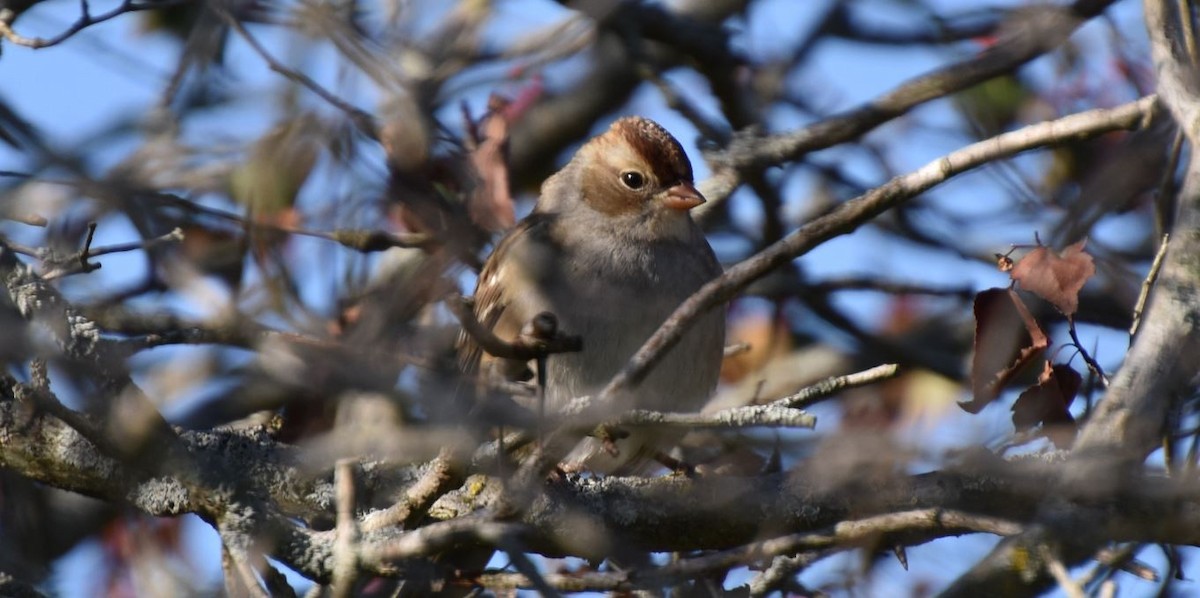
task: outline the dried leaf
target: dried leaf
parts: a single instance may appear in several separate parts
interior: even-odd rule
[[[1016,293],[1010,289],[993,288],[983,291],[976,295],[974,306],[976,325],[971,379],[973,392],[972,401],[958,405],[969,413],[977,413],[994,400],[1008,383],[1049,345],[1049,340]]]
[[[1023,392],[1014,403],[1012,409],[1012,421],[1017,430],[1024,431],[1041,424],[1055,445],[1063,446],[1070,443],[1074,436],[1074,419],[1069,409],[1082,383],[1082,376],[1067,364],[1052,365],[1047,361],[1037,384],[1030,387]]]
[[[311,114],[302,114],[278,124],[259,139],[251,150],[245,163],[232,173],[230,183],[231,196],[240,203],[248,207],[254,215],[268,216],[289,210],[294,206],[298,193],[310,176],[323,145],[322,140],[324,126],[316,116]]]
[[[1023,288],[1050,302],[1065,315],[1073,316],[1078,308],[1078,294],[1088,279],[1095,274],[1095,266],[1092,257],[1084,251],[1086,238],[1064,249],[1060,254],[1056,254],[1047,247],[1039,246],[1031,251],[1018,262],[1010,273],[1011,278]]]
[[[470,154],[471,162],[480,181],[469,201],[469,215],[476,224],[485,230],[496,232],[508,229],[515,223],[515,214],[510,190],[507,157],[510,124],[506,109],[508,102],[494,95],[489,99],[489,114],[479,128],[480,138]]]

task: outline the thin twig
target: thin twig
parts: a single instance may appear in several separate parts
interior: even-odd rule
[[[112,245],[85,251],[87,259],[120,252],[131,251],[141,249],[151,249],[159,245],[174,242],[180,242],[184,240],[184,234],[181,228],[176,227],[171,231],[158,237],[145,241],[134,242]]]
[[[82,15],[64,31],[51,38],[29,37],[22,36],[14,30],[6,19],[0,18],[0,36],[14,44],[35,49],[41,49],[59,44],[72,37],[87,27],[107,21],[126,13],[148,10],[155,10],[188,3],[194,0],[163,0],[147,3],[138,3],[131,0],[126,0],[112,10],[96,16],[90,14],[87,3],[83,2],[81,7]]]
[[[115,253],[139,250],[149,250],[163,244],[179,242],[185,238],[181,229],[177,227],[170,232],[152,239],[118,244],[92,249],[91,247],[97,223],[93,222],[88,224],[88,233],[81,251],[64,259],[55,259],[49,256],[43,251],[37,251],[47,269],[42,278],[46,281],[53,280],[75,274],[91,272],[101,268],[101,264],[90,262],[92,258]]]
[[[223,542],[222,561],[225,570],[226,590],[233,596],[243,596],[249,598],[270,598],[270,596],[260,584],[253,566],[250,562],[250,556],[246,550],[240,547],[233,546],[228,542]]]
[[[788,578],[792,577],[800,570],[805,568],[819,560],[836,552],[835,550],[808,551],[797,555],[782,555],[773,558],[770,565],[748,583],[750,596],[763,596],[777,590]]]
[[[165,193],[158,193],[156,198],[186,211],[211,216],[237,224],[241,228],[257,231],[299,235],[322,239],[336,242],[346,247],[366,253],[385,250],[393,247],[410,248],[423,248],[436,245],[438,240],[424,233],[393,233],[379,230],[361,229],[338,229],[330,231],[319,231],[298,227],[284,226],[252,220],[235,213],[203,205]]]
[[[460,482],[462,476],[453,468],[451,452],[444,448],[431,462],[421,478],[406,490],[403,497],[389,508],[371,513],[362,521],[360,526],[363,532],[369,532],[393,526],[409,526],[420,516],[424,514],[434,501]]]
[[[1058,583],[1060,588],[1069,598],[1085,598],[1086,595],[1080,586],[1072,580],[1065,566],[1059,558],[1046,546],[1042,546],[1040,555],[1048,571],[1055,579]]]
[[[1143,281],[1139,295],[1132,314],[1132,321],[1129,331],[1129,343],[1132,345],[1141,321],[1142,314],[1151,289],[1156,281],[1167,251],[1170,238],[1170,233],[1164,233],[1161,240],[1160,245],[1146,277]]]
[[[752,344],[745,342],[738,342],[724,347],[723,358],[726,359],[749,352],[752,348]]]
[[[675,426],[696,429],[717,428],[772,427],[803,428],[814,428],[816,424],[816,417],[797,409],[776,403],[765,405],[755,405],[735,407],[711,413],[687,413],[661,412],[645,410],[630,410],[611,422],[612,426]]]
[[[657,88],[669,107],[678,112],[691,123],[705,139],[720,143],[726,143],[731,135],[730,131],[714,123],[703,115],[700,110],[675,89],[673,85],[648,65],[642,65],[638,70],[643,79],[647,80]]]
[[[1068,319],[1068,331],[1075,347],[1089,368],[1097,377],[1103,387],[1107,388],[1109,385],[1109,380],[1103,369],[1098,362],[1083,346],[1078,336],[1073,316]]]
[[[78,260],[80,269],[85,272],[91,271],[100,268],[99,264],[94,266],[88,263],[88,259],[91,248],[98,225],[96,221],[88,222],[87,228],[87,232],[83,248],[78,255]]]
[[[857,373],[827,378],[806,387],[795,393],[779,399],[775,403],[798,409],[807,408],[840,391],[872,384],[895,376],[899,371],[899,364],[884,364]]]
[[[254,51],[265,61],[270,69],[308,89],[336,108],[348,115],[357,128],[369,137],[378,140],[378,125],[371,114],[348,103],[326,89],[308,76],[289,68],[276,60],[257,39],[245,27],[238,19],[217,3],[210,3],[210,8],[249,44]]]

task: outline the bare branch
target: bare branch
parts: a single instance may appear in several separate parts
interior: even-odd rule
[[[44,280],[48,281],[79,273],[87,273],[100,268],[101,264],[91,263],[90,259],[101,256],[116,253],[140,250],[149,250],[165,244],[181,242],[184,238],[183,231],[177,227],[170,232],[155,238],[127,243],[117,244],[93,249],[91,245],[96,225],[90,222],[88,235],[83,249],[74,255],[63,258],[57,258],[43,253],[43,260],[46,270],[42,276]]]
[[[114,9],[94,16],[88,11],[88,3],[84,0],[82,4],[83,10],[80,18],[65,30],[52,38],[28,37],[22,36],[12,28],[13,17],[5,18],[0,11],[0,36],[14,44],[35,49],[40,49],[57,45],[69,39],[86,28],[112,19],[124,14],[138,11],[163,9],[188,3],[195,0],[156,0],[149,2],[139,2],[135,0],[125,0]]]
[[[775,401],[774,403],[797,409],[802,409],[813,405],[829,397],[842,390],[859,387],[875,383],[895,376],[899,371],[899,366],[895,364],[884,364],[864,371],[843,376],[831,377],[811,385],[793,394]]]
[[[423,516],[434,502],[447,492],[463,482],[462,472],[451,462],[452,456],[449,450],[443,449],[437,457],[424,466],[425,471],[418,481],[409,487],[402,498],[389,508],[372,512],[363,518],[361,530],[368,532],[395,526],[407,528],[412,526],[418,518]]]
[[[675,426],[695,429],[716,428],[771,427],[804,428],[816,428],[816,417],[794,408],[776,403],[766,405],[755,405],[730,408],[710,413],[672,413],[643,410],[634,410],[625,412],[610,424],[616,426]]]
[[[334,107],[347,114],[358,129],[372,139],[379,139],[378,124],[373,116],[341,99],[308,76],[287,67],[274,58],[234,15],[220,5],[213,3],[208,6],[223,20],[240,35],[267,64],[271,70],[305,87]]]
[[[1042,546],[1040,558],[1046,563],[1047,569],[1056,580],[1061,590],[1070,598],[1085,598],[1086,594],[1079,585],[1075,581],[1071,579],[1070,575],[1062,561],[1054,555],[1050,548],[1046,546]]]
[[[1169,233],[1164,233],[1152,264],[1142,284],[1133,314],[1133,320],[1129,329],[1130,343],[1131,345],[1140,325],[1142,314],[1151,289],[1157,280],[1158,275],[1169,244],[1170,237]]]

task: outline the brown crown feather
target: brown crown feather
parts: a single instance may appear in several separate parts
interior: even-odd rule
[[[693,183],[693,174],[690,162],[679,141],[659,124],[643,117],[632,116],[620,119],[612,125],[611,130],[619,135],[655,170],[654,175],[662,184],[673,184],[679,182]]]

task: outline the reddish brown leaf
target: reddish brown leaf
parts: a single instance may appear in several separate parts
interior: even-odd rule
[[[976,295],[974,306],[976,328],[971,378],[974,399],[966,403],[959,403],[960,407],[971,413],[977,413],[997,397],[1004,387],[1048,346],[1049,340],[1028,311],[1018,295],[1011,290],[995,288],[983,291]]]
[[[1086,238],[1064,249],[1060,254],[1056,254],[1047,247],[1039,246],[1024,256],[1015,266],[1010,273],[1011,278],[1019,284],[1022,289],[1029,291],[1052,303],[1065,315],[1072,317],[1078,308],[1078,294],[1088,279],[1095,274],[1095,266],[1092,257],[1084,251]]]
[[[1025,327],[1031,338],[1033,345],[1039,349],[1043,349],[1049,345],[1049,340],[1034,317],[1030,312],[1017,292],[1010,288],[1007,292]]]
[[[1042,425],[1050,439],[1060,446],[1067,444],[1074,438],[1074,419],[1069,409],[1081,385],[1082,376],[1067,364],[1052,365],[1047,361],[1037,384],[1026,389],[1013,404],[1012,411],[1013,425],[1020,431],[1028,430],[1038,425]]]
[[[543,78],[540,74],[535,74],[530,78],[529,82],[504,109],[504,116],[509,123],[516,121],[540,100],[541,100],[545,92],[545,88]]]
[[[489,100],[489,114],[480,127],[481,137],[469,156],[479,178],[479,184],[469,200],[469,213],[472,220],[483,229],[494,232],[501,231],[511,227],[515,222],[513,202],[510,191],[507,158],[509,123],[506,108],[509,102],[493,95]]]

